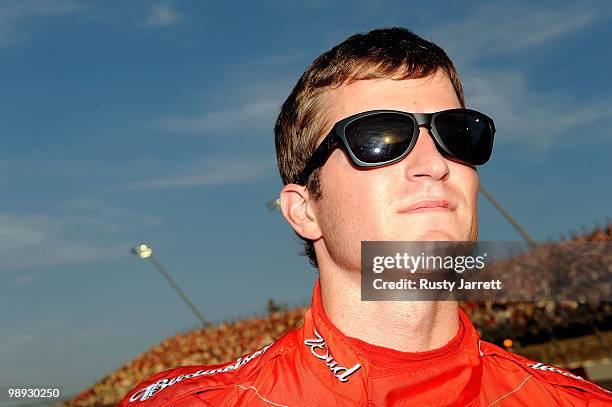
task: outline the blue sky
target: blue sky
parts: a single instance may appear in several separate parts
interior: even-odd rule
[[[267,211],[263,203],[276,196],[282,185],[276,170],[272,129],[278,109],[305,68],[316,57],[351,34],[385,26],[404,26],[443,47],[453,59],[463,81],[468,107],[484,111],[496,120],[497,134],[493,160],[480,170],[481,182],[506,206],[536,239],[545,239],[607,221],[611,199],[612,94],[610,41],[612,37],[612,7],[607,1],[560,2],[435,2],[435,7],[419,1],[271,1],[232,3],[192,1],[137,1],[18,0],[0,2],[0,187],[3,195],[0,204],[0,384],[59,384],[70,394],[79,391],[165,337],[194,327],[197,322],[152,266],[131,256],[129,248],[144,240],[152,245],[158,259],[175,277],[208,319],[218,321],[264,310],[268,297],[292,305],[308,302],[315,274],[297,253],[301,247],[281,215]],[[521,239],[487,203],[479,200],[481,240],[517,240]]]

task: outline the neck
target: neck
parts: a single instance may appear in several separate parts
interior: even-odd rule
[[[326,314],[332,323],[344,334],[371,344],[405,352],[421,352],[442,347],[450,341],[457,333],[459,326],[457,302],[451,301],[361,301],[360,275],[358,271],[349,272],[332,268],[322,267],[320,271],[320,281],[322,304]]]

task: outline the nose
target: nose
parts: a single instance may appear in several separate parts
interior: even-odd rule
[[[405,173],[408,179],[415,181],[427,179],[434,180],[442,180],[448,176],[450,170],[444,157],[439,153],[432,135],[429,133],[427,125],[421,125],[419,136],[415,145],[412,150],[403,161],[405,166]]]

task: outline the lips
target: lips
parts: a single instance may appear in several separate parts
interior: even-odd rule
[[[422,200],[411,204],[403,208],[398,212],[403,213],[410,213],[430,211],[436,211],[445,210],[452,211],[456,209],[456,205],[449,201],[445,199],[428,199],[426,200]]]

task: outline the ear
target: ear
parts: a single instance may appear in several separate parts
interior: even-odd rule
[[[287,184],[282,189],[280,195],[280,208],[284,217],[298,234],[302,237],[311,240],[318,240],[322,235],[316,216],[313,205],[314,200],[305,186],[294,184]]]

